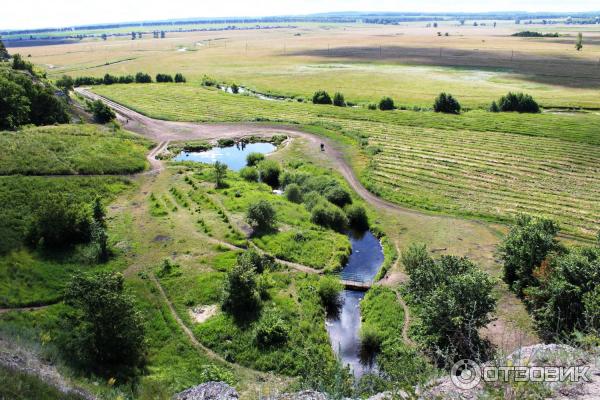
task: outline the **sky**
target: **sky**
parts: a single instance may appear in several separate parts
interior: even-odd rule
[[[432,0],[425,1],[403,0],[240,0],[54,0],[35,0],[17,1],[3,0],[3,4],[0,8],[0,30],[51,27],[64,27],[90,24],[178,18],[207,17],[291,15],[338,11],[445,12],[526,11],[556,11],[561,12],[600,11],[600,0],[579,0],[575,2],[560,0]]]

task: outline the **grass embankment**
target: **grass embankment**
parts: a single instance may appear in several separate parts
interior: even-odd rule
[[[267,121],[318,125],[354,138],[369,155],[371,162],[360,173],[362,182],[372,191],[391,201],[429,211],[505,222],[519,211],[549,216],[559,221],[567,233],[588,237],[594,235],[600,212],[597,189],[600,185],[597,168],[600,151],[600,117],[592,113],[576,115],[494,113],[474,111],[457,116],[423,112],[385,112],[288,102],[273,102],[191,86],[158,85],[113,85],[109,87],[96,87],[95,91],[153,117],[165,119],[208,122],[225,121]]]
[[[145,157],[150,142],[142,137],[117,129],[82,124],[80,125],[64,125],[26,128],[17,132],[0,132],[0,146],[3,150],[0,160],[0,175],[8,175],[19,174],[23,175],[124,174],[139,172],[145,169],[147,165]]]
[[[25,373],[13,370],[0,365],[0,379],[3,383],[0,387],[0,398],[5,399],[26,399],[49,400],[81,400],[84,398],[75,394],[66,394],[61,392],[55,388],[36,377]]]

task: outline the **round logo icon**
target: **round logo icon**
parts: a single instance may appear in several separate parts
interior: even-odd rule
[[[471,360],[464,359],[457,362],[452,366],[451,373],[451,379],[453,384],[457,387],[461,389],[471,389],[475,387],[480,383],[481,379],[481,371],[477,363]]]

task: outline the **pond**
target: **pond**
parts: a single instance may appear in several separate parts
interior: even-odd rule
[[[218,161],[226,164],[230,170],[238,171],[246,166],[246,158],[249,153],[258,153],[267,154],[275,151],[277,147],[271,143],[265,142],[258,142],[249,144],[239,143],[232,146],[224,147],[214,147],[210,150],[198,152],[189,152],[183,151],[174,158],[174,161],[191,161],[212,164]]]
[[[360,303],[364,296],[364,292],[349,290],[344,290],[341,295],[342,305],[338,313],[327,318],[326,325],[332,347],[344,366],[349,365],[355,377],[359,378],[366,373],[376,371],[376,365],[368,362],[361,355],[360,326],[361,326]],[[361,234],[355,233],[349,234],[352,246],[352,253],[341,273],[340,278],[363,282],[371,281],[377,274],[384,260],[383,250],[379,241],[371,232],[369,231]]]

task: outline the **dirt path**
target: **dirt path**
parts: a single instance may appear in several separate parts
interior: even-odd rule
[[[49,304],[38,306],[21,307],[15,308],[0,308],[0,314],[2,314],[10,312],[23,312],[34,311],[46,308],[47,307],[57,303],[51,303],[53,304]]]

